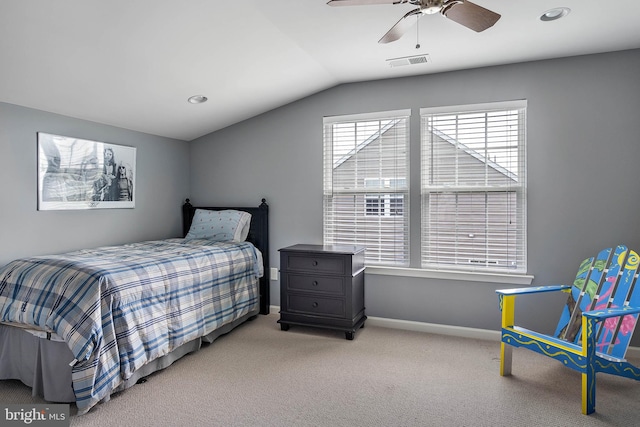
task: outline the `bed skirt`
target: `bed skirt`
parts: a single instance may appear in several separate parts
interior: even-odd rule
[[[12,379],[17,380],[32,388],[32,396],[39,396],[47,401],[55,403],[74,403],[75,399],[71,381],[71,368],[70,364],[74,358],[66,343],[59,338],[45,332],[31,331],[8,325],[0,324],[0,380]],[[216,338],[227,333],[250,318],[258,314],[260,310],[256,310],[202,337],[184,344],[166,355],[152,361],[141,367],[128,379],[112,390],[112,394],[126,389],[136,384],[140,379],[169,366],[175,361],[186,355],[200,349],[202,342],[212,343]],[[109,396],[101,401],[109,401]]]

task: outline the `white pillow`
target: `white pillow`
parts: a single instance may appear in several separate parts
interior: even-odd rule
[[[208,239],[216,241],[229,241],[240,242],[245,241],[248,235],[249,231],[251,216],[248,212],[233,210],[223,210],[217,211],[201,209],[196,209],[189,232],[185,238],[188,239]]]

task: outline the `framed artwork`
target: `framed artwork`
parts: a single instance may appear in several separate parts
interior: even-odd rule
[[[117,208],[135,208],[135,186],[136,148],[126,146],[38,132],[38,210],[61,210]]]

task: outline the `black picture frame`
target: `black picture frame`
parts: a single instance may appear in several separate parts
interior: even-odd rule
[[[65,210],[119,208],[135,208],[136,158],[136,148],[122,145],[38,132],[37,136],[38,146],[38,210]]]

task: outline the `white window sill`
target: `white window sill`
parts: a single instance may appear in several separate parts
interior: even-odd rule
[[[487,282],[499,284],[522,285],[530,285],[534,278],[532,275],[483,272],[472,272],[437,270],[433,270],[410,268],[385,267],[375,266],[367,266],[365,270],[365,274],[394,276],[423,278],[453,280],[475,282]]]

